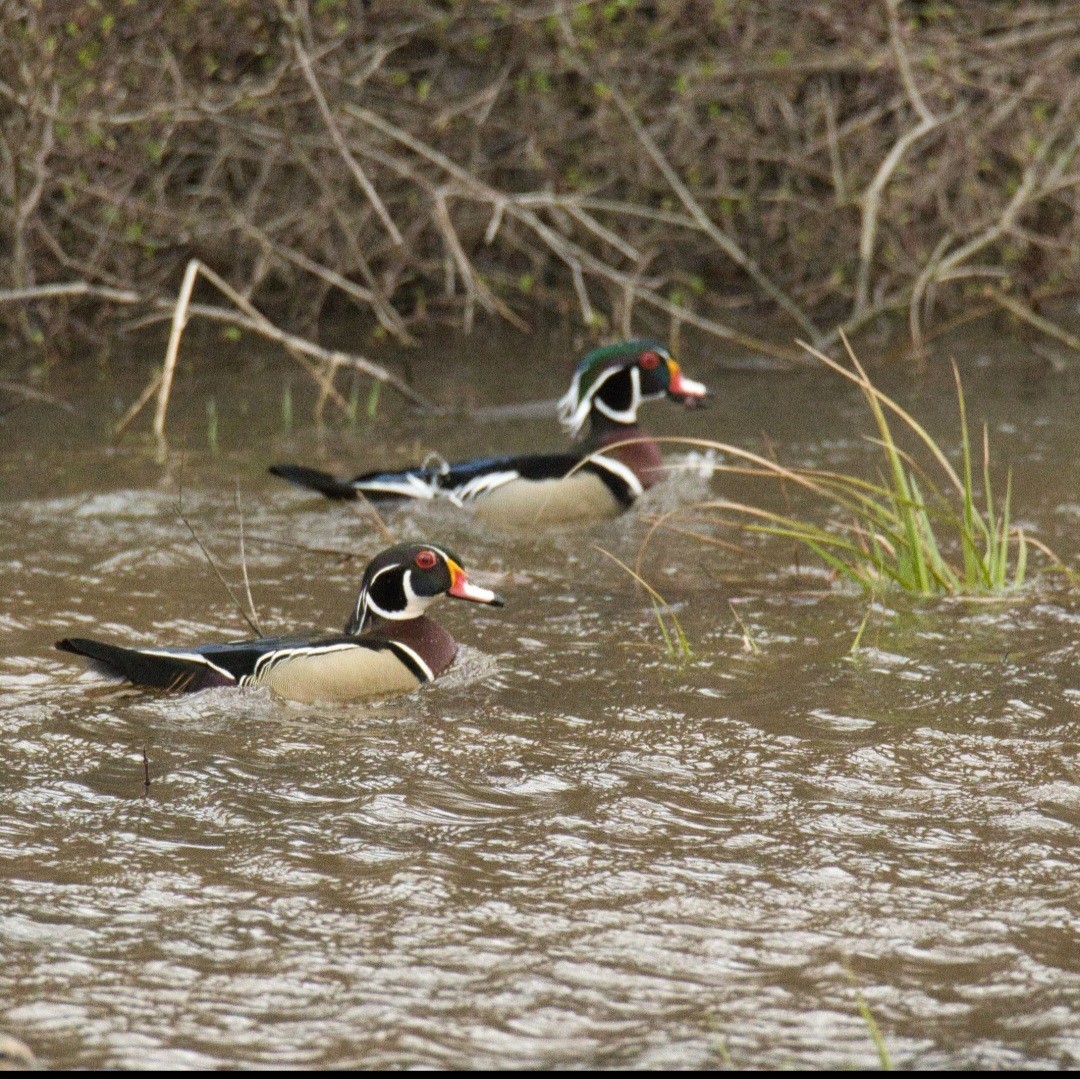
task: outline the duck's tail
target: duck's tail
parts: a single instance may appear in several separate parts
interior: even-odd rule
[[[296,465],[282,464],[269,467],[269,472],[299,486],[316,491],[331,499],[338,500],[357,500],[357,491],[350,481],[341,480],[323,471]]]
[[[179,692],[195,691],[211,687],[236,684],[235,677],[197,653],[179,654],[131,649],[83,638],[66,638],[54,644],[57,649],[89,658],[97,667],[105,669],[107,673],[118,674],[137,685],[164,689]]]

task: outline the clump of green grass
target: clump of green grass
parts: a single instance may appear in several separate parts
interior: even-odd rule
[[[796,470],[816,485],[822,495],[847,512],[851,520],[838,532],[782,515],[772,515],[771,523],[748,527],[793,539],[808,547],[844,577],[873,594],[892,584],[913,595],[998,595],[1021,586],[1026,577],[1030,539],[1011,523],[1012,469],[1007,472],[1004,496],[996,506],[991,478],[989,440],[984,426],[981,499],[976,493],[971,442],[963,390],[958,371],[953,364],[960,425],[961,475],[957,474],[941,447],[911,415],[873,385],[845,338],[852,371],[806,345],[818,359],[859,386],[875,421],[878,437],[869,440],[881,450],[881,471],[876,484],[850,475],[814,470]],[[897,445],[887,412],[892,412],[928,451],[938,471],[937,479]],[[946,556],[949,549],[959,552],[960,560]]]
[[[722,470],[792,482],[841,510],[842,517],[825,526],[744,503],[726,500],[707,501],[693,508],[734,513],[739,526],[748,531],[785,537],[807,547],[843,577],[873,596],[895,586],[914,596],[1000,596],[1019,588],[1026,581],[1030,548],[1041,551],[1064,573],[1070,572],[1050,549],[1012,523],[1012,469],[1006,475],[1004,495],[998,499],[991,481],[989,438],[984,426],[980,472],[981,496],[976,489],[975,466],[961,379],[953,364],[958,406],[961,462],[959,474],[940,446],[910,414],[873,384],[844,337],[851,370],[808,345],[802,346],[833,370],[859,386],[874,419],[878,436],[867,439],[882,452],[877,482],[838,472],[805,468],[787,468],[775,461],[722,443],[685,439],[671,440],[708,446],[750,463],[751,467],[720,466]],[[896,443],[890,413],[929,453],[930,463],[925,468]]]

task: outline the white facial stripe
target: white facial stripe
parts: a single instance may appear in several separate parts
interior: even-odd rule
[[[628,424],[636,423],[638,409],[642,400],[640,385],[640,371],[635,365],[630,371],[632,393],[629,407],[624,410],[616,410],[607,405],[601,398],[597,397],[592,402],[593,407],[609,418],[617,422]]]
[[[233,674],[209,660],[206,656],[196,653],[181,653],[173,651],[146,649],[138,649],[139,652],[146,655],[191,661],[196,662],[211,668],[232,681],[236,683],[236,678]]]
[[[612,458],[602,455],[596,455],[591,458],[592,462],[619,477],[625,482],[635,498],[641,496],[644,491],[643,485],[635,473],[626,465]]]
[[[456,564],[456,558],[446,550],[434,544],[429,543],[425,545],[440,554],[447,562],[454,561]]]
[[[406,598],[406,606],[403,612],[397,615],[398,619],[412,618],[420,616],[436,597],[430,596],[422,596],[415,593],[411,586],[412,570],[405,571],[403,579],[403,588]]]
[[[396,611],[384,610],[371,596],[371,587],[382,574],[404,568],[400,565],[389,565],[373,574],[368,584],[359,594],[352,621],[356,624],[356,633],[363,630],[370,615],[377,615],[387,620],[404,620],[419,617],[438,596],[425,596],[417,594],[412,587],[412,568],[404,569],[402,585],[406,603],[404,608]],[[434,544],[423,545],[440,555],[448,563],[456,561],[448,551]],[[483,589],[474,590],[486,599],[482,600],[489,603],[495,594]]]
[[[364,588],[359,592],[352,620],[356,625],[355,632],[360,632],[363,628],[368,615],[367,606],[368,602],[367,589]]]
[[[571,435],[576,437],[582,429],[593,404],[606,415],[621,422],[635,422],[637,406],[640,402],[640,384],[637,369],[632,369],[633,389],[634,387],[630,421],[620,420],[620,414],[613,412],[601,400],[596,399],[599,389],[612,377],[622,371],[623,367],[614,367],[598,376],[581,402],[577,401],[579,378],[576,374],[569,391],[559,402],[560,420]]]

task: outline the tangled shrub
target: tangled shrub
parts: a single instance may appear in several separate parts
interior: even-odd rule
[[[627,329],[642,307],[750,346],[771,347],[728,324],[732,306],[750,305],[782,315],[797,334],[825,343],[838,324],[853,332],[881,313],[900,313],[918,341],[932,321],[988,293],[1020,314],[1077,285],[1080,262],[1077,191],[1080,132],[1080,13],[1068,4],[880,0],[858,6],[836,0],[532,0],[526,3],[324,0],[188,0],[173,4],[103,4],[96,0],[16,0],[0,7],[0,285],[0,319],[6,330],[60,344],[68,332],[91,333],[96,320],[175,293],[186,260],[198,257],[259,306],[309,333],[329,307],[357,304],[402,341],[416,324],[449,314],[469,329],[477,308],[522,325],[544,308],[572,312],[592,326]]]

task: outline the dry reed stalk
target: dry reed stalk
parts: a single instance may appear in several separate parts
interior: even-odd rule
[[[164,438],[165,419],[172,387],[181,338],[187,322],[189,307],[195,283],[200,267],[198,260],[192,259],[187,265],[174,310],[164,364],[161,376],[153,424],[154,433],[159,440]]]

